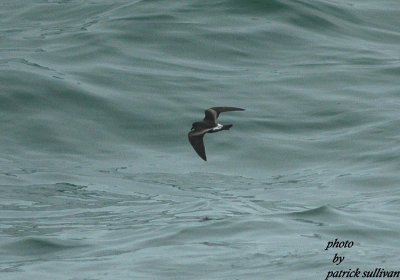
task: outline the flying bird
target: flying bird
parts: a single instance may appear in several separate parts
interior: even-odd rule
[[[205,161],[207,161],[203,139],[204,135],[207,133],[213,133],[218,132],[224,130],[229,130],[233,126],[232,124],[224,125],[218,123],[217,121],[219,114],[223,112],[234,111],[245,111],[241,108],[231,107],[213,107],[205,110],[205,116],[203,121],[193,123],[191,130],[188,134],[188,138],[190,143],[198,155]]]

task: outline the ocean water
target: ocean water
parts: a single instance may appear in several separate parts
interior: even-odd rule
[[[0,279],[58,279],[62,280],[139,279],[326,279],[328,275],[339,277],[339,271],[375,272],[370,278],[383,277],[381,272],[400,271],[400,172],[400,2],[396,0],[248,0],[189,1],[47,0],[1,0],[0,9]],[[231,130],[205,136],[207,163],[200,159],[189,144],[187,135],[192,123],[203,118],[205,109],[214,106],[236,106],[247,111],[222,113],[219,122],[233,125]]]

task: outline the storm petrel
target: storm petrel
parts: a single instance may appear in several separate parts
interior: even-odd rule
[[[212,108],[205,110],[205,116],[203,121],[193,123],[191,130],[188,134],[189,141],[198,155],[205,161],[207,160],[206,156],[204,143],[203,138],[206,133],[211,133],[218,132],[224,130],[229,130],[233,126],[232,124],[224,125],[217,123],[218,118],[220,113],[224,112],[233,111],[245,111],[241,108],[231,107],[212,107]]]

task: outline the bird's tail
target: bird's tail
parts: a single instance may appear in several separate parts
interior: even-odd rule
[[[230,124],[228,125],[223,125],[222,129],[220,130],[228,130],[234,125]]]

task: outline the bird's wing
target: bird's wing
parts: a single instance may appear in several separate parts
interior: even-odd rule
[[[233,111],[244,111],[244,109],[235,107],[213,107],[209,109],[206,112],[209,110],[211,110],[215,112],[216,113],[215,116],[216,114],[216,119],[218,118],[220,113],[224,112]],[[207,114],[206,115],[207,117]]]
[[[189,132],[188,137],[189,141],[196,152],[204,161],[207,161],[203,139],[204,135],[209,129],[203,129],[201,130],[194,130]]]
[[[217,121],[218,113],[214,110],[211,108],[206,110],[205,109],[205,114],[204,121],[207,121],[208,122],[216,125]]]

